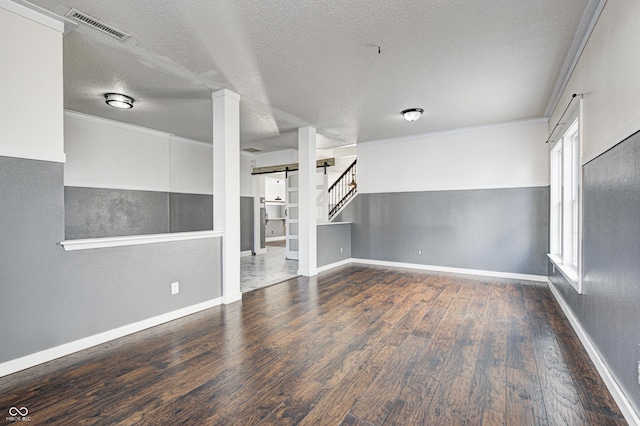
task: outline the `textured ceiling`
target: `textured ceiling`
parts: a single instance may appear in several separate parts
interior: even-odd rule
[[[202,141],[211,141],[212,92],[225,87],[241,94],[241,146],[269,150],[295,146],[295,128],[310,124],[322,135],[320,146],[344,145],[356,142],[434,132],[544,116],[588,1],[436,0],[257,0],[139,0],[132,2],[93,0],[35,0],[31,2],[63,16],[73,7],[131,35],[124,43],[82,24],[64,38],[65,108],[151,128]],[[120,91],[136,98],[134,109],[125,111],[110,108],[103,101],[104,92]],[[400,111],[414,106],[425,109],[424,118],[410,124],[402,119]]]

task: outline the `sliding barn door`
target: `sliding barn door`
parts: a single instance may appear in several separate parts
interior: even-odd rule
[[[288,175],[286,179],[286,202],[285,206],[286,226],[286,259],[299,260],[299,191],[298,193],[299,180],[298,171],[294,172],[288,172]]]

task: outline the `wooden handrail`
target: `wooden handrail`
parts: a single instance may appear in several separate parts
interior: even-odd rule
[[[355,178],[357,158],[341,175],[328,190],[329,198],[330,210],[328,215],[330,220],[357,192],[356,186],[351,187],[351,183],[348,178],[352,175],[354,180]]]
[[[354,166],[356,165],[357,159],[354,160],[354,161],[331,186],[328,191],[330,193],[334,187],[338,184],[347,173],[351,171]]]

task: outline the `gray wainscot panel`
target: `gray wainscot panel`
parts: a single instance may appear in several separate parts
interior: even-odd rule
[[[254,197],[246,197],[242,196],[240,200],[241,237],[241,251],[253,250],[253,240],[254,218]]]
[[[549,187],[529,187],[521,188],[359,194],[335,220],[352,222],[352,256],[357,258],[492,271],[540,275],[547,275]]]
[[[320,267],[328,265],[351,258],[351,223],[337,223],[318,224],[317,228],[317,266]]]
[[[637,330],[640,319],[640,134],[636,133],[625,141],[583,166],[583,293],[579,295],[559,272],[551,273],[551,279],[587,333],[618,383],[634,407],[636,412],[640,412],[640,388],[638,384],[638,363],[640,359],[640,337]]]
[[[65,231],[66,239],[77,239],[166,233],[170,231],[169,220],[169,193],[163,192],[79,187],[68,187],[64,187],[65,199]]]
[[[204,194],[170,193],[170,232],[185,232],[213,230],[213,196]]]
[[[266,230],[266,225],[265,227],[266,219],[266,210],[263,206],[260,209],[260,248],[262,249],[266,248],[266,236],[265,238]]]

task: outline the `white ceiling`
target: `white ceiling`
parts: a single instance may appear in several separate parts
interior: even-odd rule
[[[210,142],[212,138],[212,92],[225,87],[241,94],[241,146],[272,150],[295,147],[297,126],[314,125],[321,136],[322,147],[543,117],[567,68],[565,62],[581,22],[590,20],[588,5],[594,0],[348,0],[138,0],[130,3],[99,0],[32,0],[33,3],[63,16],[73,7],[131,35],[124,43],[82,24],[64,38],[65,108],[76,111],[165,131],[179,136]],[[135,97],[135,108],[125,111],[109,108],[104,102],[103,93],[117,91]],[[426,110],[422,119],[412,123],[404,121],[399,111],[415,106]]]

